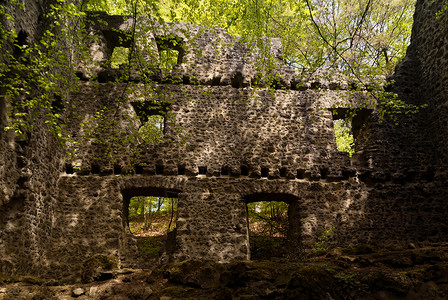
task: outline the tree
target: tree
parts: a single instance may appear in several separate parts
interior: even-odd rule
[[[267,73],[272,66],[272,58],[266,38],[281,38],[283,43],[283,61],[300,71],[309,70],[311,75],[318,67],[334,68],[349,75],[362,86],[368,87],[366,83],[377,80],[378,76],[390,74],[396,64],[404,55],[410,34],[414,0],[324,0],[306,1],[255,0],[251,1],[233,0],[174,0],[160,1],[138,0],[84,0],[79,6],[73,2],[59,0],[52,4],[44,18],[49,25],[39,39],[31,44],[19,42],[19,34],[4,21],[0,25],[1,41],[0,78],[2,95],[12,100],[10,107],[11,123],[6,127],[20,134],[32,130],[33,120],[42,119],[50,132],[61,141],[61,145],[75,145],[61,119],[64,107],[72,107],[67,96],[77,89],[76,62],[88,60],[90,55],[85,42],[88,35],[84,27],[85,10],[102,10],[114,14],[131,14],[135,19],[137,15],[163,21],[187,21],[206,26],[221,26],[231,34],[239,36],[248,46],[258,48],[261,56],[256,66]],[[157,142],[161,140],[160,128],[153,124],[145,124],[140,132],[144,136],[139,138],[137,131],[124,140],[118,133],[112,133],[113,143],[99,136],[105,146],[115,144],[122,148],[134,148],[127,145],[138,141]],[[151,82],[143,69],[149,67],[143,58],[144,54],[135,38],[127,53],[120,54],[122,61],[117,63],[116,68],[128,58],[128,64],[137,66],[145,83]],[[372,93],[383,107],[393,110],[415,109],[384,93],[379,85]],[[168,52],[166,63],[157,67],[169,69],[173,63]],[[10,20],[14,17],[2,7],[0,14],[3,18]],[[108,149],[104,155],[113,160],[114,149]],[[20,3],[11,1],[12,5],[24,9]],[[98,138],[98,134],[89,134],[87,138]],[[95,132],[102,128],[88,125]],[[106,124],[101,127],[114,128],[113,124]],[[137,33],[133,29],[132,38]],[[127,78],[125,72],[123,82]]]

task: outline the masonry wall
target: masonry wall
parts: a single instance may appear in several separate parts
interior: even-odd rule
[[[271,51],[278,60],[275,70],[282,78],[270,83],[271,89],[257,85],[258,70],[252,64],[258,53],[247,54],[247,48],[218,29],[212,31],[185,24],[174,24],[162,30],[155,26],[140,43],[154,44],[154,36],[178,34],[187,47],[183,62],[170,71],[149,70],[153,83],[144,85],[141,75],[133,69],[128,83],[112,84],[126,69],[111,69],[106,60],[120,43],[109,35],[113,28],[125,33],[133,23],[126,17],[101,15],[109,24],[94,24],[88,28],[100,38],[89,42],[92,55],[99,64],[94,68],[80,64],[79,77],[83,80],[78,93],[71,95],[71,102],[77,109],[67,109],[66,116],[79,148],[78,157],[71,159],[63,155],[42,124],[21,141],[1,130],[0,193],[0,272],[13,275],[27,274],[67,281],[79,281],[83,261],[97,253],[119,257],[122,267],[147,267],[147,261],[138,252],[127,223],[127,202],[131,196],[172,194],[178,196],[178,216],[174,244],[164,257],[174,262],[192,258],[208,259],[221,262],[250,259],[246,209],[247,202],[259,200],[285,201],[291,205],[289,241],[297,249],[309,251],[320,234],[332,226],[336,228],[329,244],[344,246],[360,243],[379,244],[402,244],[422,241],[445,242],[448,235],[446,196],[446,97],[444,93],[446,69],[444,62],[446,43],[446,12],[438,19],[432,17],[437,5],[418,1],[411,47],[394,76],[396,83],[390,88],[410,103],[429,103],[428,107],[419,114],[400,116],[380,122],[375,110],[365,110],[357,135],[357,152],[353,158],[336,150],[331,109],[337,102],[339,108],[353,108],[357,100],[367,97],[365,92],[350,92],[346,81],[336,78],[326,80],[315,78],[304,79],[282,64],[278,41],[271,41]],[[155,102],[164,103],[173,118],[166,121],[166,141],[153,145],[140,144],[132,139],[141,123],[135,104]],[[96,114],[102,110],[107,129],[104,134],[113,134],[115,151],[100,143],[101,136],[86,141],[87,129],[80,123],[91,119],[91,126],[96,127]],[[6,122],[6,101],[1,99],[2,122]],[[202,49],[202,56],[195,56],[194,49]],[[128,138],[132,142],[120,144]]]
[[[20,99],[0,98],[0,161],[0,273],[23,275],[30,274],[40,276],[48,273],[48,266],[51,259],[48,252],[51,235],[54,229],[53,225],[54,215],[55,188],[60,174],[61,150],[58,144],[48,132],[42,120],[36,119],[33,123],[34,128],[33,132],[25,131],[23,136],[17,136],[11,131],[4,131],[3,127],[7,125],[9,120],[8,110],[10,103]],[[41,18],[51,1],[26,1],[24,11],[8,3],[3,6],[8,14],[14,17],[14,21],[2,18],[1,22],[5,27],[18,33],[18,44],[30,44],[38,40],[44,26]],[[7,55],[2,55],[1,60],[8,59]]]
[[[434,155],[434,159],[433,163],[438,172],[446,181],[447,149],[447,137],[448,127],[447,118],[448,112],[447,91],[448,69],[447,60],[448,54],[447,34],[448,30],[447,13],[443,1],[418,1],[416,6],[415,25],[413,28],[411,45],[408,50],[408,56],[418,63],[419,68],[417,73],[419,82],[416,86],[419,92],[417,101],[430,104],[428,112],[430,117],[428,119],[428,133],[431,137],[433,142]]]

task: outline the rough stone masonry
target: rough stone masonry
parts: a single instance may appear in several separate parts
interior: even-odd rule
[[[136,44],[151,44],[155,54],[163,45],[178,52],[177,63],[171,70],[151,72],[152,85],[144,84],[140,73],[131,71],[127,82],[115,83],[125,69],[112,67],[108,62],[116,47],[130,47],[124,38],[133,26],[133,19],[125,16],[89,15],[88,29],[95,38],[88,43],[96,67],[80,64],[78,75],[82,81],[80,90],[69,98],[76,109],[66,108],[66,117],[75,112],[78,118],[67,118],[73,135],[80,145],[79,155],[70,160],[49,134],[36,123],[34,131],[20,140],[9,132],[0,131],[0,273],[38,276],[66,281],[79,281],[82,262],[98,253],[117,257],[123,266],[143,266],[127,221],[129,201],[134,196],[178,197],[178,213],[175,234],[171,235],[167,256],[172,262],[193,258],[224,262],[250,259],[246,204],[255,201],[283,201],[289,204],[288,240],[292,249],[309,250],[321,233],[334,226],[334,234],[328,242],[334,245],[405,243],[420,241],[446,242],[448,238],[446,195],[448,191],[447,180],[448,131],[447,90],[448,20],[441,1],[418,1],[411,44],[406,57],[398,67],[390,88],[409,103],[428,104],[428,108],[415,115],[398,115],[398,126],[387,119],[381,123],[374,107],[362,108],[351,126],[356,139],[356,153],[352,158],[336,149],[332,112],[335,107],[342,114],[359,104],[367,93],[350,91],[350,82],[336,75],[328,76],[322,70],[313,76],[303,77],[283,62],[280,43],[276,40],[269,41],[270,52],[276,57],[273,82],[264,81],[256,67],[262,56],[218,28],[206,29],[187,24],[158,25]],[[158,144],[116,149],[111,160],[102,157],[107,150],[100,142],[83,140],[82,121],[91,120],[101,109],[118,130],[117,138],[123,140],[138,128],[148,115],[158,114],[163,109],[165,141]],[[27,2],[27,11],[15,11],[16,21],[12,26],[31,43],[39,31],[39,15],[45,11],[47,1]],[[7,122],[7,99],[2,98],[0,104],[2,126]],[[143,59],[154,59],[149,52]],[[131,82],[135,89],[126,89]]]

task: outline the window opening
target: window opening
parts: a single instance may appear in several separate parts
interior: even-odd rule
[[[360,131],[360,130],[372,111],[371,109],[357,109],[341,108],[332,109],[333,122],[335,133],[336,144],[339,151],[349,153],[350,158],[355,152],[355,147],[356,137]]]
[[[169,235],[175,232],[177,216],[177,194],[168,193],[159,191],[159,193],[151,193],[134,196],[124,195],[125,203],[125,225],[136,239],[138,250],[141,254],[154,258],[160,256]],[[167,196],[158,196],[164,194]]]
[[[201,175],[206,175],[207,171],[207,167],[205,166],[199,166],[198,169],[198,174]]]
[[[125,65],[128,64],[128,59],[130,50],[128,49],[130,48],[122,47],[115,47],[112,53],[112,55],[110,61],[111,68],[116,69],[120,68],[121,65]]]
[[[161,115],[151,115],[153,116],[148,116],[148,120],[140,127],[138,131],[140,136],[142,137],[144,141],[148,143],[155,144],[163,141],[164,137],[165,127],[165,117]]]
[[[346,152],[348,153],[350,157],[354,154],[354,140],[351,127],[351,123],[349,120],[345,119],[337,119],[333,121],[336,143],[338,151],[342,152]]]
[[[225,175],[224,176],[229,174],[229,170],[228,166],[222,166],[221,171],[221,175]]]
[[[155,38],[159,54],[159,67],[164,70],[171,70],[177,65],[182,63],[184,49],[183,51],[183,41],[181,38],[173,36],[156,36]]]
[[[261,177],[264,178],[268,177],[269,173],[269,168],[261,168]]]
[[[258,260],[267,259],[271,257],[284,257],[288,253],[287,248],[287,236],[289,228],[289,222],[288,218],[289,210],[289,204],[282,201],[256,201],[256,202],[247,203],[249,237],[251,259]]]
[[[146,143],[155,144],[162,142],[164,140],[166,131],[166,120],[168,113],[169,108],[167,104],[154,101],[144,101],[140,102],[136,102],[132,103],[137,115],[141,121],[141,125],[138,130],[139,134]]]
[[[164,166],[162,165],[156,165],[156,174],[161,175],[163,175],[164,171]]]

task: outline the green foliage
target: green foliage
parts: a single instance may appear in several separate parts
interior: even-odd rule
[[[42,120],[46,127],[63,145],[71,139],[61,119],[64,108],[68,103],[68,95],[77,90],[77,78],[75,74],[75,65],[77,60],[87,59],[87,46],[82,42],[84,25],[80,20],[84,15],[75,4],[58,1],[51,5],[47,14],[43,16],[45,22],[50,24],[38,40],[31,44],[28,40],[24,40],[25,36],[19,39],[20,33],[15,32],[15,28],[8,28],[5,22],[0,24],[1,43],[0,78],[2,96],[10,100],[10,122],[4,130],[13,130],[19,135],[32,131],[36,120]],[[3,6],[0,13],[13,23],[14,18],[5,12]],[[26,9],[23,5],[16,4],[18,9]],[[54,107],[55,100],[59,103],[59,107]]]
[[[169,118],[175,128],[174,117],[165,112],[144,118],[144,125],[131,132],[124,132],[120,129],[122,120],[114,117],[126,102],[125,95],[134,93],[143,87],[128,80],[132,70],[137,72],[145,89],[139,95],[149,102],[168,91],[155,91],[152,87],[154,70],[170,72],[179,61],[179,53],[183,45],[172,36],[157,42],[158,52],[153,43],[147,39],[146,33],[154,29],[136,21],[132,30],[119,39],[123,42],[130,43],[130,48],[116,47],[110,61],[110,67],[123,69],[123,75],[117,82],[126,82],[121,98],[116,99],[115,107],[106,107],[81,120],[82,134],[79,145],[73,141],[66,126],[67,111],[76,111],[68,96],[78,90],[77,64],[82,61],[84,65],[95,67],[89,53],[87,40],[91,39],[85,29],[84,11],[105,11],[111,14],[131,15],[135,19],[139,17],[147,17],[153,20],[178,22],[186,21],[210,27],[219,26],[236,35],[249,47],[249,54],[256,52],[259,57],[255,64],[259,77],[258,86],[271,86],[280,80],[272,71],[277,66],[279,57],[274,57],[272,51],[273,45],[268,38],[281,38],[283,55],[280,59],[299,70],[315,70],[319,67],[335,68],[351,77],[360,87],[367,88],[371,81],[377,84],[369,90],[379,109],[380,118],[390,112],[397,114],[418,112],[420,108],[405,103],[392,94],[384,92],[377,76],[390,74],[396,64],[404,55],[409,39],[412,22],[414,0],[355,1],[351,0],[284,1],[200,0],[135,1],[127,0],[83,0],[81,7],[71,2],[59,0],[52,4],[44,19],[49,25],[37,41],[20,40],[20,33],[7,26],[15,19],[4,7],[0,6],[0,17],[10,22],[2,22],[0,26],[0,52],[0,92],[10,103],[10,122],[6,128],[22,135],[32,131],[37,121],[42,120],[44,127],[60,141],[61,145],[70,147],[69,152],[74,156],[81,144],[97,144],[102,151],[97,158],[114,162],[116,154],[126,150],[135,157],[139,152],[139,145],[146,143],[156,144],[165,140],[165,121]],[[350,136],[345,129],[337,129],[336,134],[343,150],[352,153],[353,149]],[[26,8],[17,1],[9,1],[19,9]],[[218,41],[216,47],[227,46]],[[195,38],[185,32],[186,37]],[[134,120],[124,120],[130,124]],[[200,55],[201,49],[195,54]]]
[[[141,253],[147,255],[151,257],[158,257],[163,246],[164,246],[164,242],[160,240],[154,239],[153,237],[149,237],[141,240],[138,244],[138,248]]]
[[[143,125],[139,128],[139,134],[146,143],[152,144],[156,144],[163,141],[164,139],[164,133],[165,119],[163,116],[159,115],[153,115],[148,117],[148,121]]]
[[[272,1],[260,0],[251,1],[233,0],[212,1],[208,0],[129,1],[123,0],[89,0],[87,5],[113,13],[136,13],[141,16],[149,16],[159,20],[175,22],[189,22],[209,27],[218,26],[224,28],[232,35],[240,36],[252,52],[257,52],[258,57],[255,66],[259,76],[254,85],[259,86],[273,86],[278,80],[271,71],[276,67],[278,57],[273,57],[272,45],[267,38],[280,38],[282,42],[282,57],[283,61],[297,68],[298,72],[307,71],[312,75],[317,68],[333,68],[346,75],[361,89],[368,90],[370,95],[360,105],[378,106],[381,121],[386,114],[394,114],[403,112],[414,113],[419,107],[406,104],[391,93],[385,93],[379,76],[391,74],[399,61],[404,57],[410,37],[415,0],[384,0],[378,1],[364,0],[358,1],[350,0],[284,1],[276,0]],[[162,51],[161,68],[170,70],[176,62],[174,50]]]
[[[332,225],[328,230],[323,231],[317,240],[314,244],[312,251],[316,253],[317,252],[321,252],[326,251],[328,250],[327,246],[327,242],[329,238],[331,238],[335,229],[334,225],[333,227]]]
[[[351,122],[346,119],[337,119],[339,120],[334,120],[335,138],[336,138],[337,149],[342,152],[348,152],[350,157],[354,154],[355,151],[354,146],[354,140],[353,135],[351,132],[351,128],[350,123]]]
[[[283,257],[287,255],[288,251],[286,248],[286,238],[289,225],[288,220],[288,204],[280,201],[265,201],[261,202],[253,202],[247,204],[248,212],[249,234],[251,257],[253,260],[266,259],[270,257]]]
[[[172,70],[175,65],[177,65],[178,61],[179,51],[177,50],[169,49],[165,49],[167,50],[163,50],[159,51],[160,61],[160,65],[161,69],[168,70]]]
[[[262,202],[253,202],[247,204],[249,221],[251,224],[257,223],[254,229],[257,235],[261,235],[275,237],[285,237],[288,229],[288,204],[284,202],[278,201],[264,201]]]
[[[175,198],[160,197],[150,196],[135,196],[130,199],[129,208],[129,218],[142,218],[145,213],[156,212],[171,212],[172,210],[177,211],[177,199]]]
[[[127,64],[128,62],[129,52],[129,48],[121,47],[115,47],[111,58],[111,67],[114,68],[118,68],[121,66],[119,65]]]

